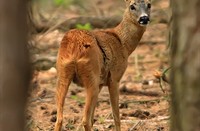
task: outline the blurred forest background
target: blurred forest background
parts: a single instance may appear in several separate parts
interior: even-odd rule
[[[56,119],[55,90],[56,78],[56,69],[55,67],[56,57],[59,45],[65,32],[73,28],[90,30],[100,28],[111,28],[117,25],[121,21],[125,7],[124,0],[42,0],[32,0],[30,4],[29,17],[30,18],[29,25],[30,29],[29,36],[30,39],[28,47],[30,52],[32,65],[34,69],[26,112],[26,129],[33,131],[46,131],[53,130]],[[151,22],[141,41],[139,46],[132,54],[129,59],[128,67],[121,81],[120,88],[120,113],[123,131],[131,130],[146,131],[164,131],[169,130],[169,98],[170,90],[167,78],[169,63],[168,36],[168,20],[170,15],[169,8],[169,0],[152,0]],[[77,126],[81,123],[82,113],[84,102],[84,89],[72,83],[70,90],[66,98],[64,114],[64,122],[63,124],[64,130],[75,130]],[[95,114],[95,122],[94,127],[96,131],[108,131],[113,130],[113,122],[111,108],[109,102],[109,95],[106,87],[100,92],[97,108]]]

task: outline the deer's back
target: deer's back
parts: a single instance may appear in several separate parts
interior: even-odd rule
[[[57,66],[59,72],[59,66],[66,66],[65,63],[73,63],[77,66],[78,65],[83,64],[91,70],[87,71],[92,71],[96,70],[96,73],[100,72],[100,74],[101,84],[106,85],[107,83],[108,77],[112,76],[116,78],[112,79],[120,80],[126,68],[127,64],[127,59],[128,57],[126,51],[124,51],[124,47],[120,39],[116,33],[111,30],[103,30],[91,31],[81,30],[73,29],[75,30],[71,30],[65,34],[61,43],[58,55]]]

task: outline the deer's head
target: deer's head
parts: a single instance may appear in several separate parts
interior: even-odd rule
[[[136,21],[142,26],[144,26],[148,24],[150,20],[150,16],[151,2],[150,0],[125,0],[128,10],[130,16],[129,17],[134,20],[138,20]]]

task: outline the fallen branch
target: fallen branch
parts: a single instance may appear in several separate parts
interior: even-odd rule
[[[103,17],[88,16],[79,16],[81,17],[76,17],[63,20],[59,22],[58,22],[55,20],[57,23],[53,22],[49,22],[47,21],[49,20],[42,20],[48,22],[43,22],[44,23],[49,23],[49,25],[44,24],[36,25],[34,27],[38,33],[40,33],[46,31],[45,34],[56,29],[59,29],[63,31],[66,31],[70,29],[76,28],[76,25],[79,24],[83,24],[89,23],[91,24],[93,28],[109,28],[114,27],[120,23],[122,19],[122,16]],[[166,17],[160,18],[160,16],[159,19],[152,20],[154,24],[155,23],[160,23],[167,24],[168,22],[167,18]],[[154,15],[156,19],[157,18],[156,15]],[[157,13],[153,13],[155,14]]]
[[[32,63],[33,67],[37,70],[47,70],[51,68],[51,67],[55,67],[56,59],[57,57],[56,56],[52,56],[40,55],[36,55],[32,57]]]
[[[149,91],[135,90],[131,88],[131,89],[126,87],[126,85],[122,85],[122,87],[120,87],[120,93],[123,94],[131,94],[138,95],[142,96],[140,95],[147,96],[159,97],[162,95],[158,92],[154,91]]]
[[[154,102],[159,102],[163,100],[167,100],[170,98],[166,97],[164,97],[159,99],[145,100],[129,100],[121,102],[118,103],[120,104],[125,103],[129,104],[130,103],[141,103],[139,104],[143,103]]]
[[[136,127],[141,124],[141,121],[139,121],[135,123],[128,131],[132,131],[136,130]]]
[[[151,122],[161,122],[159,121],[169,120],[170,118],[170,116],[158,116],[158,117],[150,119],[144,120],[122,120],[119,122],[124,123],[128,123],[133,124],[136,123],[134,124],[143,123],[148,122],[146,123]],[[105,120],[105,122],[113,123],[115,121],[113,120]]]
[[[49,95],[51,96],[47,96],[42,98],[40,97],[34,98],[30,100],[28,100],[29,102],[30,103],[38,101],[43,102],[48,102],[53,100],[45,100],[50,98],[54,99],[55,96],[53,95]]]

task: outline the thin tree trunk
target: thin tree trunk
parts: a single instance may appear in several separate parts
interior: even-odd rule
[[[24,131],[24,111],[26,99],[26,95],[28,87],[28,83],[30,76],[28,53],[26,48],[27,42],[26,8],[26,0],[10,0],[8,1],[4,0],[0,0],[0,131]]]
[[[172,70],[171,74],[172,94],[172,112],[171,131],[200,131],[200,15],[199,17],[200,9],[200,0],[171,0],[172,10],[173,17],[172,18],[173,23],[172,24],[172,33],[171,37],[172,53]]]

